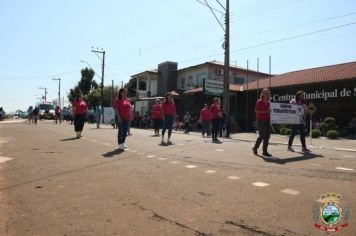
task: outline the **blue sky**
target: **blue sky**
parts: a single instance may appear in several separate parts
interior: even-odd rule
[[[66,92],[75,85],[80,78],[80,70],[86,66],[81,60],[88,62],[100,76],[101,72],[101,61],[91,50],[92,46],[102,48],[106,51],[105,85],[110,85],[112,80],[118,85],[123,81],[125,82],[134,74],[143,70],[157,68],[157,64],[166,61],[177,61],[179,69],[212,60],[223,61],[223,50],[221,46],[224,33],[209,9],[195,0],[159,0],[141,1],[105,0],[54,0],[50,1],[40,0],[0,0],[0,104],[7,112],[25,108],[36,103],[43,93],[38,87],[48,87],[48,100],[57,98],[58,82],[51,79],[58,75],[62,80],[62,95],[66,97]],[[272,73],[277,74],[295,70],[348,62],[356,60],[356,2],[349,0],[231,0],[231,63],[244,67],[249,59],[250,69],[256,69],[257,57],[260,61],[260,71],[268,72],[268,56],[272,56]],[[222,10],[215,0],[207,0],[214,8]],[[268,43],[305,34],[309,35],[274,43]],[[218,17],[223,21],[223,16],[217,12]],[[226,1],[220,0],[224,5]]]

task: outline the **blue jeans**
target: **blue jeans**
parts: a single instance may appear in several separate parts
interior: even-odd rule
[[[120,124],[119,122],[118,135],[118,143],[119,145],[125,143],[126,138],[129,124],[129,121],[127,120],[121,120]]]
[[[163,122],[162,137],[164,137],[166,131],[168,128],[168,138],[170,138],[172,133],[172,128],[174,123],[174,119],[173,115],[165,115],[165,118]]]
[[[303,148],[306,148],[305,137],[305,126],[304,124],[300,124],[298,125],[292,125],[292,132],[289,138],[288,146],[292,146],[293,142],[293,140],[299,129],[300,138],[301,142]]]
[[[96,124],[97,128],[100,128],[100,124],[101,114],[96,114]]]
[[[205,135],[205,131],[209,137],[210,133],[210,121],[202,121],[202,135]]]

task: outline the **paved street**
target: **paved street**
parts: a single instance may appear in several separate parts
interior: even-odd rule
[[[74,139],[73,127],[67,123],[54,125],[52,121],[41,121],[37,126],[26,122],[8,123],[0,123],[0,235],[195,235],[325,235],[326,233],[315,228],[312,213],[314,205],[322,193],[333,192],[341,194],[343,200],[347,202],[351,210],[351,217],[348,222],[349,226],[339,232],[335,235],[355,235],[356,229],[356,152],[346,150],[352,148],[352,141],[348,141],[345,150],[340,150],[332,149],[330,141],[322,148],[314,147],[311,154],[300,153],[301,147],[295,146],[296,152],[287,152],[282,140],[271,145],[269,151],[275,158],[267,159],[254,156],[251,151],[253,134],[246,138],[222,139],[222,144],[212,144],[211,140],[196,133],[185,135],[180,132],[172,134],[173,146],[160,146],[160,137],[152,137],[153,131],[132,129],[133,135],[126,138],[129,149],[122,152],[117,151],[116,131],[108,126],[98,129],[93,125],[85,125],[82,139]],[[342,143],[336,140],[338,148],[342,148]],[[294,143],[300,144],[297,136]]]

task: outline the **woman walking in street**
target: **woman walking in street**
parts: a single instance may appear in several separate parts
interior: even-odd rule
[[[213,103],[210,107],[210,109],[212,120],[211,119],[212,125],[212,142],[215,143],[220,143],[220,139],[219,141],[217,137],[218,136],[219,126],[220,119],[222,118],[222,113],[221,111],[219,99],[216,97],[213,99]]]
[[[129,124],[130,123],[131,115],[131,104],[129,100],[127,98],[127,89],[125,88],[121,88],[114,102],[114,107],[115,111],[118,121],[119,126],[118,129],[118,149],[122,150],[127,148],[127,146],[125,143],[126,138]]]
[[[174,119],[176,115],[176,108],[175,103],[174,103],[172,94],[170,92],[166,94],[165,99],[162,105],[163,114],[164,116],[163,120],[163,124],[162,135],[161,144],[164,144],[164,136],[167,129],[168,129],[168,135],[167,144],[172,144],[171,140],[170,140],[172,132],[173,122],[174,124]]]
[[[267,157],[271,157],[272,155],[267,152],[271,132],[270,115],[270,91],[266,88],[264,89],[263,89],[260,95],[260,99],[256,102],[255,110],[256,114],[256,119],[259,137],[258,137],[252,150],[254,154],[255,155],[259,155],[257,151],[262,141],[263,141],[263,156]]]
[[[305,135],[305,127],[306,117],[309,113],[305,100],[305,92],[303,91],[298,91],[296,94],[295,98],[290,101],[290,104],[302,105],[303,109],[301,116],[301,123],[292,125],[292,132],[289,138],[288,147],[288,151],[294,152],[294,149],[292,148],[293,140],[298,131],[299,131],[300,138],[302,146],[302,151],[305,152],[310,152],[310,150],[306,148]]]
[[[162,125],[163,113],[162,105],[161,104],[159,99],[156,99],[155,103],[156,104],[152,106],[151,113],[151,117],[152,117],[155,134],[155,136],[159,136],[159,131]]]
[[[74,126],[76,134],[76,138],[80,138],[83,129],[86,116],[88,108],[86,103],[83,99],[83,97],[80,93],[72,105],[73,112],[74,118]]]

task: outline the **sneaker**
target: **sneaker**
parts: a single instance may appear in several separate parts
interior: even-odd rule
[[[294,149],[290,146],[289,145],[287,150],[291,152],[294,152]]]
[[[257,149],[256,148],[252,148],[253,154],[257,156],[258,154]]]
[[[118,149],[120,150],[124,150],[124,145],[123,144],[119,144]]]
[[[265,152],[264,151],[263,156],[267,157],[271,157],[272,155],[267,152]]]
[[[167,143],[168,145],[172,145],[173,144],[172,141],[168,140]]]
[[[306,152],[312,152],[310,150],[305,147],[301,149],[303,150],[301,151]]]
[[[129,147],[124,143],[123,145],[124,149],[127,149]]]
[[[161,140],[161,145],[164,145],[165,144],[164,140]]]

